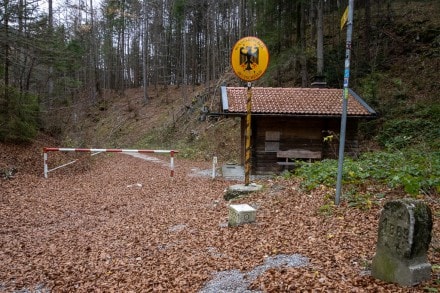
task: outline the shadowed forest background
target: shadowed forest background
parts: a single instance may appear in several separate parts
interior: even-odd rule
[[[95,145],[119,146],[123,143],[138,144],[153,142],[165,145],[182,138],[191,143],[197,127],[177,122],[180,117],[198,112],[201,107],[213,112],[218,112],[218,86],[223,85],[242,85],[230,68],[230,49],[239,38],[250,35],[257,36],[267,44],[271,59],[265,76],[256,82],[256,86],[287,87],[308,87],[316,80],[325,80],[329,87],[342,88],[346,33],[339,22],[348,3],[339,1],[206,0],[150,0],[58,1],[1,0],[0,6],[0,142],[30,142],[40,131],[55,137],[63,143],[78,147]],[[438,150],[440,133],[439,82],[440,26],[438,1],[386,1],[364,0],[355,3],[350,85],[380,114],[379,119],[364,123],[360,129],[367,146],[402,149],[411,146],[420,146],[427,150]],[[136,129],[139,135],[131,140],[124,140],[122,133],[129,128],[121,118],[102,122],[112,115],[108,110],[116,105],[130,114],[127,119],[134,121],[162,116],[160,128]],[[102,123],[109,127],[98,142],[84,136],[94,123],[94,132]],[[141,110],[157,106],[145,118]],[[165,110],[162,106],[172,104]]]

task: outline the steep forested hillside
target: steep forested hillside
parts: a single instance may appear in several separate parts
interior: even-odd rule
[[[190,153],[199,148],[212,152],[210,143],[202,143],[211,136],[204,131],[225,125],[226,129],[235,128],[236,122],[232,121],[208,126],[197,123],[200,106],[206,106],[215,113],[218,102],[218,88],[220,84],[237,85],[242,84],[232,73],[229,65],[230,51],[236,40],[247,35],[256,35],[268,45],[271,58],[268,71],[256,84],[263,86],[309,86],[316,78],[325,79],[330,87],[342,88],[346,31],[340,27],[340,18],[347,4],[340,1],[232,1],[228,0],[216,1],[178,0],[172,1],[69,1],[52,5],[52,1],[9,1],[1,2],[0,97],[0,140],[14,142],[29,141],[41,130],[72,146],[109,146],[153,144],[159,146],[173,142]],[[439,1],[355,1],[350,85],[380,113],[379,119],[362,125],[361,134],[370,142],[363,145],[400,149],[416,145],[432,151],[439,148],[439,85],[438,80],[440,38]],[[225,140],[235,141],[234,134]],[[321,39],[323,51],[318,45]]]

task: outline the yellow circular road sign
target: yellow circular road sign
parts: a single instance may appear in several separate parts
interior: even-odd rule
[[[231,59],[231,64],[234,71],[237,76],[241,79],[245,81],[253,81],[259,79],[265,72],[267,68],[269,61],[269,53],[267,48],[263,41],[256,37],[244,37],[236,42],[232,50]]]

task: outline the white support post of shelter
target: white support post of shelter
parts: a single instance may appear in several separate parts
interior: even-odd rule
[[[216,171],[217,161],[218,161],[216,156],[213,157],[212,168],[212,179],[215,179],[216,175]]]

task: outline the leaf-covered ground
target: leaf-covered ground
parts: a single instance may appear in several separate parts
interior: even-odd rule
[[[177,157],[175,177],[170,180],[168,168],[160,164],[121,154],[103,154],[85,158],[70,166],[50,173],[48,180],[42,177],[42,155],[40,147],[35,148],[0,145],[0,170],[15,167],[16,171],[12,178],[0,180],[0,291],[5,292],[128,292],[198,292],[211,280],[216,272],[236,269],[245,273],[264,263],[271,256],[299,254],[309,259],[309,266],[293,268],[271,268],[253,281],[249,289],[270,292],[410,292],[436,291],[439,271],[433,270],[432,281],[410,288],[405,288],[375,280],[369,274],[369,268],[375,249],[378,220],[383,202],[366,211],[342,205],[326,215],[321,207],[326,206],[325,195],[335,192],[322,187],[310,193],[303,193],[295,180],[271,179],[259,181],[264,187],[263,191],[237,201],[258,207],[256,223],[232,228],[227,227],[228,203],[223,200],[223,191],[234,182],[191,175],[197,170],[209,169],[210,164],[183,160]],[[440,256],[435,236],[429,252],[429,259],[432,264],[440,264]],[[433,211],[434,229],[437,235],[439,205],[434,199],[426,198]],[[49,154],[49,164],[65,159]],[[167,162],[169,157],[158,157]]]

